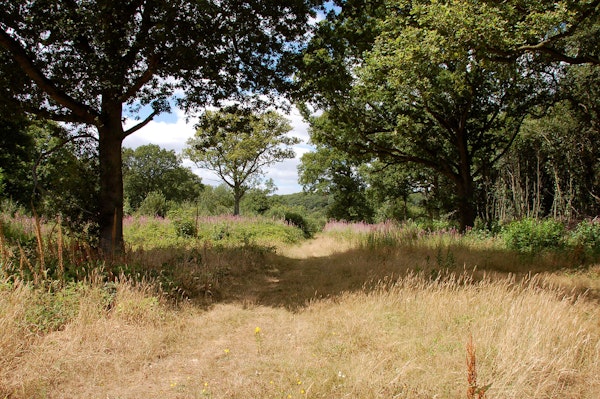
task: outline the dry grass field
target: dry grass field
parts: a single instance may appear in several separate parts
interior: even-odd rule
[[[565,260],[556,254],[527,258],[500,249],[492,243],[473,247],[460,240],[449,244],[433,241],[391,246],[371,246],[330,233],[298,245],[281,247],[274,253],[226,253],[203,250],[204,275],[219,272],[219,278],[195,283],[194,258],[182,260],[179,273],[190,273],[190,285],[201,284],[202,299],[176,302],[157,292],[154,286],[124,278],[111,285],[91,281],[74,286],[52,302],[62,304],[52,315],[65,321],[59,328],[44,329],[50,321],[40,322],[39,304],[44,304],[44,292],[21,283],[0,284],[0,398],[113,398],[465,398],[469,399],[578,398],[600,398],[600,266],[564,271]],[[160,268],[169,254],[147,251],[136,256],[150,268]]]

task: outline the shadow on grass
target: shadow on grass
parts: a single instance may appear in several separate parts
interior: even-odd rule
[[[434,280],[453,274],[467,274],[473,282],[485,279],[504,279],[511,276],[517,281],[536,275],[547,276],[539,280],[541,286],[559,286],[563,288],[565,295],[576,295],[587,292],[589,297],[596,299],[600,297],[599,275],[596,282],[575,282],[569,279],[553,280],[549,276],[565,276],[569,274],[584,273],[587,269],[569,252],[551,252],[535,255],[525,255],[505,250],[491,249],[475,249],[460,245],[433,247],[414,245],[373,248],[354,248],[323,256],[297,259],[259,247],[217,248],[206,248],[181,253],[174,261],[162,262],[163,271],[170,268],[173,282],[185,297],[201,305],[208,305],[220,302],[235,302],[250,306],[282,307],[294,311],[304,307],[309,303],[325,299],[333,300],[342,294],[363,291],[368,292],[410,274],[421,274],[424,278]]]

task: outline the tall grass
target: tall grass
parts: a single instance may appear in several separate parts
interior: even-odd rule
[[[46,334],[34,334],[26,328],[26,305],[33,293],[24,286],[0,291],[4,314],[0,334],[3,350],[0,394],[8,397],[89,398],[202,398],[308,398],[356,397],[361,398],[463,398],[471,385],[490,398],[596,398],[600,393],[600,335],[597,306],[576,297],[566,297],[558,291],[540,289],[534,280],[517,283],[514,279],[473,281],[467,276],[450,275],[433,281],[417,274],[394,281],[382,282],[376,290],[349,293],[327,300],[315,301],[297,312],[240,303],[218,304],[206,310],[185,306],[176,311],[148,290],[119,282],[109,307],[100,288],[79,290],[76,311],[62,327]],[[471,334],[477,357],[477,380],[465,362]]]
[[[553,252],[531,257],[506,249],[497,238],[461,235],[454,231],[432,232],[413,225],[371,225],[331,223],[317,239],[291,245],[274,238],[259,245],[257,221],[221,218],[202,222],[211,235],[224,226],[231,232],[227,239],[201,240],[201,226],[194,238],[172,236],[178,244],[162,245],[158,237],[173,226],[168,219],[127,220],[140,234],[140,244],[110,265],[86,254],[85,244],[64,236],[53,224],[40,223],[38,239],[33,221],[2,220],[0,298],[0,398],[366,398],[600,398],[600,311],[593,293],[600,292],[600,273],[597,265],[579,269],[577,261]],[[39,270],[40,241],[47,272],[36,282],[30,270]],[[250,238],[237,232],[255,230],[258,235]],[[143,240],[143,231],[163,232]],[[277,229],[294,228],[273,222]]]

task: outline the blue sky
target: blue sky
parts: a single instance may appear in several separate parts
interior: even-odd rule
[[[186,116],[180,109],[174,108],[172,113],[164,113],[159,115],[145,127],[125,139],[123,147],[134,148],[147,144],[156,144],[163,148],[174,151],[180,155],[188,138],[192,137],[194,133],[194,126],[198,120],[191,118],[186,124]],[[272,178],[278,189],[277,194],[288,194],[302,191],[302,187],[298,183],[297,167],[303,154],[313,149],[308,143],[309,138],[308,131],[308,126],[303,120],[298,111],[294,110],[285,116],[290,122],[293,128],[289,135],[299,138],[302,142],[294,147],[296,157],[274,165],[266,170],[265,177]],[[194,172],[200,176],[205,184],[216,185],[222,184],[220,178],[210,171],[199,169],[191,161],[184,161],[184,166],[190,167]],[[138,113],[142,116],[151,112],[147,109],[143,109]],[[134,125],[137,121],[130,120],[125,123],[126,127]]]

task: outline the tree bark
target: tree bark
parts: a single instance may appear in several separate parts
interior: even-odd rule
[[[468,177],[461,179],[456,182],[457,188],[457,205],[459,221],[459,228],[462,233],[469,227],[473,227],[475,222],[476,214],[474,199],[473,179],[469,173]]]
[[[458,153],[459,157],[458,162],[458,175],[455,181],[457,188],[457,207],[459,215],[459,228],[462,233],[469,227],[473,227],[476,215],[474,195],[474,185],[472,171],[472,157],[469,148],[469,144],[467,139],[468,134],[463,121],[456,134],[456,140]]]
[[[100,203],[98,220],[99,224],[99,249],[102,256],[109,259],[124,252],[123,228],[123,188],[122,165],[122,143],[124,136],[121,121],[121,103],[108,104],[104,102],[101,123],[97,126],[99,137],[99,158],[100,180],[99,203]]]
[[[240,206],[241,198],[243,197],[243,193],[238,187],[234,187],[234,210],[233,215],[237,217],[240,213]]]

